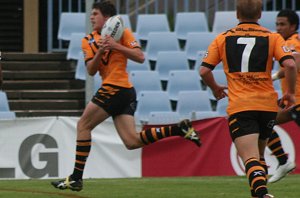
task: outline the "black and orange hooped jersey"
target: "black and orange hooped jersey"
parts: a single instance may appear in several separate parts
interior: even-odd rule
[[[114,50],[112,50],[104,54],[99,64],[98,69],[100,75],[102,79],[102,84],[109,84],[127,88],[133,87],[131,83],[130,83],[127,71],[126,72],[127,59],[124,54]],[[92,59],[96,53],[98,49],[96,42],[102,37],[98,32],[94,31],[82,39],[82,48],[86,62]],[[133,34],[129,29],[125,29],[122,37],[119,42],[123,45],[129,48],[133,48],[140,47]]]
[[[288,47],[294,51],[298,53],[300,53],[300,39],[298,33],[294,33],[293,35],[289,37],[286,41],[286,46]],[[299,70],[297,74],[296,89],[295,95],[296,99],[296,104],[300,104],[300,72]],[[287,91],[286,80],[287,79],[283,78],[282,77],[281,82],[282,93],[285,93]],[[282,67],[281,69],[283,69]]]
[[[208,48],[207,54],[203,59],[202,66],[208,67],[212,69],[221,61],[223,62],[224,71],[226,75],[228,84],[228,90],[229,104],[227,109],[228,115],[243,111],[253,110],[278,112],[277,101],[278,96],[273,87],[271,76],[273,57],[281,63],[284,59],[292,58],[290,50],[284,45],[285,43],[284,39],[277,33],[273,33],[256,23],[240,23],[235,27],[225,32],[218,35]]]

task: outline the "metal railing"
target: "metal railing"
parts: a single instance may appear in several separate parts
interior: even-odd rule
[[[171,29],[173,29],[175,17],[177,12],[196,12],[200,11],[205,13],[208,21],[209,27],[212,27],[213,19],[215,11],[225,11],[234,10],[236,5],[236,0],[111,0],[115,3],[118,14],[128,14],[134,31],[138,14],[142,14],[165,13],[168,17]],[[67,47],[63,41],[57,39],[57,35],[60,12],[86,12],[86,2],[90,1],[94,2],[94,0],[48,0],[47,8],[48,16],[47,23],[48,25],[47,30],[48,34],[47,39],[47,48],[48,52],[55,51],[65,51]],[[263,0],[263,10],[278,10],[288,8],[295,10],[300,8],[300,0]]]

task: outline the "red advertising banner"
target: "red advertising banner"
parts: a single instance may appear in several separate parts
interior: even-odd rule
[[[193,126],[200,134],[202,142],[202,146],[198,147],[193,143],[180,137],[175,137],[162,140],[154,144],[147,146],[142,149],[142,176],[147,177],[193,176],[213,176],[236,175],[244,175],[244,167],[238,156],[237,156],[235,148],[231,140],[228,127],[227,119],[222,117],[193,121]],[[300,129],[294,122],[290,122],[274,128],[278,133],[281,138],[285,152],[289,153],[289,158],[296,161],[297,164],[300,164],[300,151],[300,145],[295,143],[300,141]],[[275,171],[278,164],[276,158],[272,156],[270,150],[266,149],[266,161],[269,167],[269,173],[271,174]],[[300,169],[298,166],[294,172],[295,173],[300,173]]]

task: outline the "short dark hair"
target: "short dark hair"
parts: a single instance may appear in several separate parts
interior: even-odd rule
[[[99,12],[101,12],[103,16],[108,17],[116,15],[117,13],[115,5],[111,2],[107,0],[100,0],[102,1],[98,1],[94,3],[93,2],[92,9],[97,9],[101,11]]]
[[[294,11],[289,9],[284,9],[286,10],[282,10],[278,13],[277,17],[287,17],[288,20],[291,25],[296,25],[296,27],[295,31],[297,31],[299,27],[299,18],[298,14]]]

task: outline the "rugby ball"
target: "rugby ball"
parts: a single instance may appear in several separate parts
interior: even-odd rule
[[[123,34],[124,30],[124,24],[122,19],[119,15],[115,15],[115,16],[110,17],[105,23],[101,31],[101,36],[104,37],[107,35],[111,35],[110,36],[115,39],[113,40],[119,41]]]

